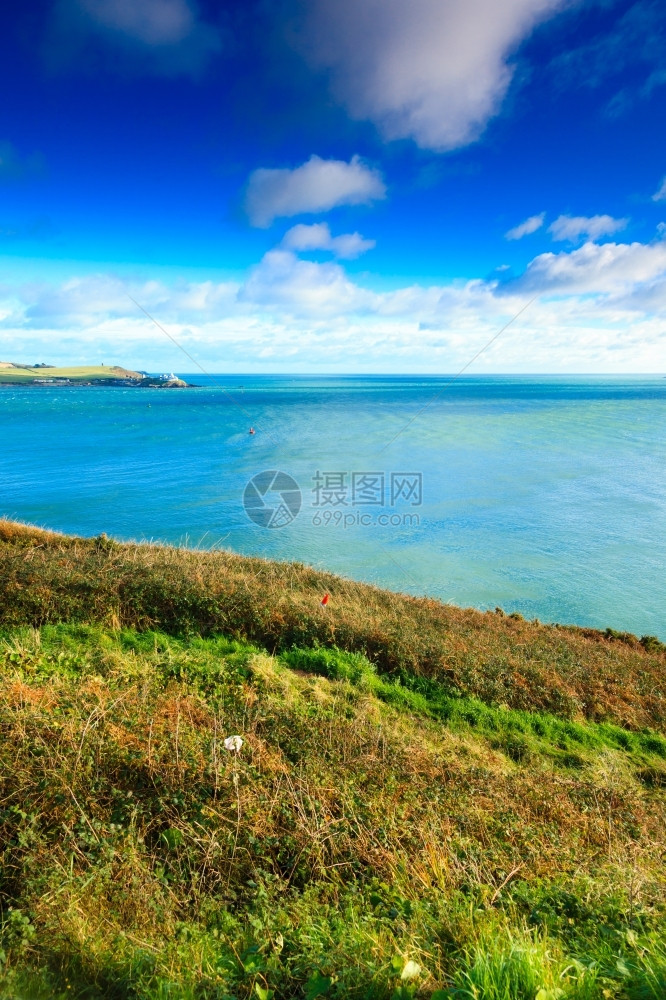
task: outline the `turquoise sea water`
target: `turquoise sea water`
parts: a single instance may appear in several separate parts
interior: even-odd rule
[[[666,379],[659,377],[497,377],[448,379],[423,377],[219,377],[184,376],[199,389],[166,391],[114,388],[0,388],[0,515],[86,536],[105,532],[120,539],[152,539],[296,560],[395,589],[436,596],[456,604],[518,611],[530,618],[616,628],[666,637]],[[247,481],[268,469],[291,474],[302,492],[298,516],[282,527],[264,527],[249,520],[242,502]],[[285,522],[295,512],[295,494],[286,494]],[[270,491],[264,500],[273,512],[283,498]]]

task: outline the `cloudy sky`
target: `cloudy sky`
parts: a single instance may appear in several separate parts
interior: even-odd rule
[[[37,0],[4,8],[0,47],[0,360],[122,364],[154,370],[192,371],[192,365],[134,304],[136,299],[206,370],[236,372],[454,372],[492,342],[473,363],[473,372],[664,372],[666,366],[666,7],[658,0],[234,0]]]

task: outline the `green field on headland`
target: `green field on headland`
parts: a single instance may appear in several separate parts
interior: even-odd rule
[[[35,382],[48,382],[54,380],[66,380],[77,383],[96,381],[140,380],[142,377],[140,373],[116,366],[109,367],[105,366],[41,367],[8,367],[0,366],[0,382],[8,384],[29,384]]]
[[[61,367],[46,365],[30,366],[0,361],[0,385],[21,385],[25,386],[56,385],[134,385],[150,387],[161,387],[186,386],[185,382],[173,376],[152,377],[145,374],[118,366],[83,366]]]
[[[543,624],[386,592],[294,564],[96,539],[75,539],[0,521],[0,996],[20,998],[96,997],[199,1000],[330,998],[510,1000],[646,1000],[666,997],[666,647],[653,637]],[[235,734],[244,741],[238,752],[224,743]]]

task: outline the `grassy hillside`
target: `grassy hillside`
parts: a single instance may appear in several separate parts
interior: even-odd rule
[[[0,368],[0,383],[11,384],[32,384],[35,380],[66,379],[71,382],[108,381],[116,381],[120,379],[136,380],[141,378],[139,373],[116,366],[76,366],[70,367],[35,368],[26,367],[18,368]]]
[[[0,526],[0,993],[3,997],[224,998],[350,997],[503,1000],[641,1000],[666,997],[665,860],[666,852],[666,651],[656,640],[544,625],[407,598],[287,564],[51,535],[4,522]],[[244,739],[239,752],[224,748],[232,734]],[[332,593],[328,611],[318,605],[324,589]]]
[[[174,634],[223,634],[257,643],[271,652],[295,646],[334,646],[366,655],[381,672],[400,677],[407,673],[434,679],[453,691],[511,707],[552,711],[566,717],[613,721],[631,728],[666,725],[665,646],[655,638],[523,621],[520,616],[455,608],[435,600],[411,598],[316,571],[297,563],[278,563],[221,552],[200,552],[149,545],[120,545],[107,538],[79,539],[45,532],[0,520],[0,627],[68,621],[96,622],[113,627],[156,628]],[[319,604],[324,591],[332,595],[326,611]]]

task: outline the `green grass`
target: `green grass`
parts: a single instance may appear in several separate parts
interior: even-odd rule
[[[14,384],[30,383],[37,379],[67,379],[73,382],[86,382],[92,379],[99,380],[116,380],[123,377],[138,377],[138,373],[116,366],[75,366],[73,367],[34,368],[0,368],[0,383]]]
[[[0,521],[0,628],[80,621],[146,630],[155,628],[176,635],[223,633],[273,651],[332,646],[366,656],[382,677],[413,677],[435,682],[451,694],[471,696],[488,705],[506,705],[517,710],[542,711],[567,719],[607,722],[635,731],[666,728],[666,646],[653,637],[528,622],[514,616],[451,607],[426,598],[412,598],[319,572],[300,564],[283,564],[221,552],[200,552],[156,546],[118,544],[107,538],[76,539]],[[326,611],[319,605],[323,592],[332,594]]]
[[[316,997],[409,1000],[661,1000],[666,996],[666,649],[655,637],[541,624],[382,591],[304,567],[234,556],[66,537],[0,521],[0,996],[20,1000],[73,997],[127,1000],[279,1000]],[[237,755],[223,745],[234,734],[245,742]],[[318,603],[325,590],[332,595],[326,612]]]
[[[245,640],[63,624],[7,629],[0,643],[0,884],[2,997],[192,998],[341,997],[503,1000],[634,1000],[663,997],[666,986],[663,853],[666,848],[666,793],[660,781],[645,782],[642,772],[664,773],[664,741],[661,734],[485,704],[414,675],[382,676],[365,656],[335,648],[291,648],[275,656]],[[225,751],[223,740],[238,733],[245,741],[238,755]],[[516,753],[509,739],[517,733],[529,743],[529,754]]]
[[[445,686],[435,681],[406,673],[389,680],[378,677],[374,666],[361,654],[350,654],[334,648],[316,648],[287,651],[280,657],[287,665],[337,680],[347,680],[361,687],[387,703],[446,722],[450,729],[457,731],[472,731],[487,738],[491,746],[502,750],[515,761],[522,761],[545,754],[562,767],[582,768],[590,753],[599,750],[622,750],[638,764],[645,765],[645,772],[639,772],[648,780],[658,781],[662,768],[651,769],[651,758],[663,761],[663,780],[666,785],[666,738],[659,733],[648,729],[638,732],[632,732],[609,723],[584,723],[564,720],[544,712],[530,712],[486,705],[477,699],[452,695]]]

